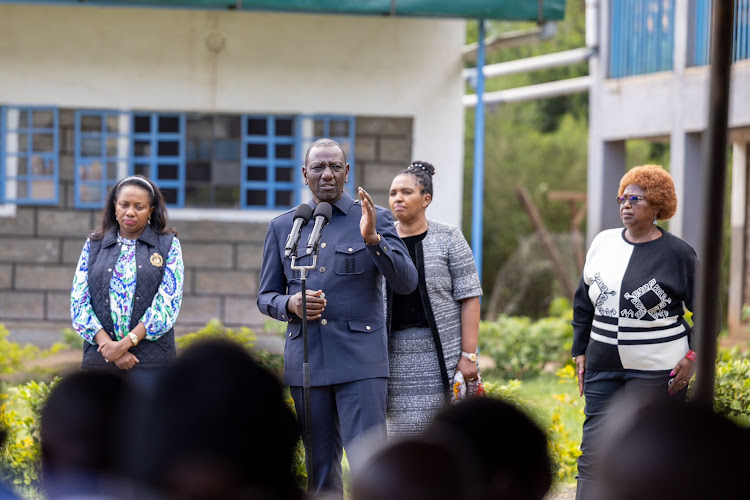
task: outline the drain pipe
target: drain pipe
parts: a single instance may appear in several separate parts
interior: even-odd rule
[[[485,129],[485,106],[477,106],[475,111],[473,188],[472,199],[472,225],[471,246],[480,280],[482,276],[483,213],[484,195],[484,151]],[[485,80],[483,70],[485,62],[485,43],[479,43],[477,50],[477,65],[476,92],[477,98],[481,103],[484,95]],[[482,42],[485,38],[485,21],[481,18],[478,22],[478,40]]]

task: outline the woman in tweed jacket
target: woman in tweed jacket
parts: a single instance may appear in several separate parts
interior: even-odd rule
[[[469,247],[459,228],[425,218],[425,212],[432,199],[432,178],[435,168],[427,162],[414,162],[409,168],[398,174],[392,183],[389,194],[389,205],[397,220],[398,233],[405,242],[419,274],[419,288],[409,295],[396,294],[386,287],[386,317],[389,335],[389,354],[390,376],[388,389],[387,420],[389,437],[417,435],[429,425],[437,411],[450,401],[450,388],[455,374],[459,370],[467,381],[478,378],[476,358],[480,312],[479,297],[482,293],[479,276]]]

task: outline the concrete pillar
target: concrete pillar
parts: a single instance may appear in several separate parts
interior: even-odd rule
[[[700,222],[704,208],[702,205],[703,179],[702,158],[702,133],[686,133],[681,130],[673,130],[670,137],[670,172],[674,180],[678,203],[677,211],[674,217],[670,220],[669,227],[670,232],[683,239],[698,251],[700,246]]]
[[[745,229],[747,224],[748,172],[748,160],[750,145],[743,142],[734,142],[733,147],[730,228],[731,232],[728,307],[727,315],[729,332],[733,335],[742,334],[742,307],[744,302],[749,301],[746,284],[748,267],[747,250],[747,241]]]
[[[587,231],[587,245],[602,230],[621,226],[618,208],[615,201],[620,181],[626,170],[625,159],[625,141],[606,141],[589,139],[589,152],[587,198],[588,206]]]

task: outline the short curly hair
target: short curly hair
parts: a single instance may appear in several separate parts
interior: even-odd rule
[[[677,206],[677,199],[673,180],[670,174],[659,165],[647,164],[648,165],[637,166],[628,171],[621,179],[618,191],[618,196],[621,196],[628,185],[637,185],[644,190],[646,198],[651,206],[657,210],[657,219],[662,220],[666,220],[671,218],[675,214]]]

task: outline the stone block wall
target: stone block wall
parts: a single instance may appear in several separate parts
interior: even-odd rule
[[[0,322],[11,328],[16,324],[40,324],[54,329],[70,326],[69,305],[71,284],[77,262],[86,237],[97,224],[98,211],[75,209],[73,188],[74,156],[73,110],[60,110],[60,204],[56,207],[42,207],[18,206],[15,217],[0,217]],[[178,333],[195,330],[214,317],[231,326],[260,326],[265,319],[257,309],[256,302],[266,223],[174,220],[170,223],[178,229],[186,267],[183,303],[177,325]],[[356,121],[356,182],[372,194],[377,204],[387,207],[387,194],[392,178],[411,161],[412,137],[412,118],[358,117]]]

